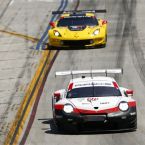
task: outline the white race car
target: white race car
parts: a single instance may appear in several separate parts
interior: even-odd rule
[[[53,119],[56,125],[58,130],[73,131],[83,130],[84,128],[88,128],[100,130],[127,130],[136,130],[137,126],[137,121],[136,102],[131,96],[133,95],[133,91],[119,86],[115,80],[111,77],[107,77],[108,74],[118,74],[123,72],[122,69],[109,69],[105,70],[92,70],[74,71],[70,71],[56,72],[56,76],[61,75],[72,75],[72,78],[69,83],[67,90],[64,89],[54,92],[52,100]],[[78,78],[74,78],[74,76],[80,74],[92,74],[88,77],[83,76]],[[107,75],[105,76],[100,76],[94,77],[93,74],[97,74],[104,73]]]

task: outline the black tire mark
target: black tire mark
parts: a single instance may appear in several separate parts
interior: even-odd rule
[[[43,25],[46,23],[44,22],[48,22],[48,19],[51,14],[51,12],[48,12],[48,13],[44,18],[42,21],[42,22],[39,27],[39,29],[36,35],[36,39],[37,37],[38,39],[41,34],[41,30],[42,32],[43,28],[47,27]]]
[[[4,26],[4,30],[8,29],[8,28],[12,22],[13,22],[20,11],[21,10],[21,6],[11,18],[8,23]],[[9,6],[12,0],[10,0],[7,4],[6,6],[0,15],[0,21],[8,9]],[[0,39],[2,37],[1,35]]]
[[[32,73],[30,71],[31,69],[29,65],[29,60],[30,62],[31,56],[32,54],[30,53],[34,50],[28,50],[25,63],[23,64],[21,72],[18,76],[14,87],[12,93],[11,92],[10,97],[8,101],[8,104],[5,110],[2,115],[2,118],[0,123],[0,127],[3,127],[3,123],[4,125],[6,118],[7,120],[6,116],[8,115],[9,111],[11,108],[12,103],[15,97],[18,92],[17,91],[22,82],[22,79],[26,72],[29,72],[26,74],[28,74]],[[19,12],[19,10],[22,8],[19,8],[17,12],[15,14],[10,20],[6,27],[5,28],[6,30],[7,28],[12,22],[13,21],[14,21]],[[25,30],[27,35],[28,33],[27,19],[28,15],[27,17],[28,13],[26,8],[25,13]],[[28,48],[28,42],[26,39],[25,43],[25,47]],[[28,78],[32,78],[30,77],[32,76],[28,75]]]
[[[0,19],[3,17],[9,6],[12,0],[8,0],[10,1],[6,4],[6,6],[0,15]]]
[[[4,25],[4,30],[7,30],[12,23],[13,22],[14,22],[19,13],[22,8],[23,7],[19,7],[15,13],[14,13],[12,17],[11,15],[11,17],[7,23],[7,24]],[[6,11],[8,8],[7,6],[7,8]],[[2,37],[1,35],[0,38]],[[3,13],[3,15],[4,15],[4,14]],[[3,16],[2,15],[2,17],[3,17]]]
[[[47,70],[44,79],[43,77],[43,82],[39,90],[39,92],[34,103],[33,110],[32,108],[32,113],[29,120],[27,127],[23,136],[20,142],[21,145],[24,145],[29,134],[31,128],[34,121],[38,105],[39,101],[41,97],[42,92],[46,81],[47,79],[47,77],[49,73],[56,58],[58,54],[58,51],[57,51],[52,61],[51,62],[50,67],[49,65],[49,69],[48,67]],[[45,67],[48,61],[49,57],[50,53],[51,55],[51,49],[50,52],[47,57],[47,59],[45,63],[46,63],[44,66],[44,69]],[[42,73],[44,70],[43,68]],[[30,102],[29,99],[28,102]],[[24,112],[26,112],[25,109]],[[36,85],[37,87],[37,84]],[[35,91],[35,88],[34,89]],[[30,97],[31,99],[31,96]]]
[[[19,7],[13,16],[12,15],[8,23],[5,25],[4,30],[7,30],[12,23],[13,22],[14,22],[20,11],[21,11],[22,7]]]
[[[7,114],[8,116],[9,111],[11,108],[12,103],[15,98],[15,97],[18,92],[19,91],[17,91],[22,82],[22,79],[26,73],[27,75],[27,77],[30,81],[31,75],[31,69],[29,65],[30,59],[31,59],[32,51],[34,50],[28,50],[27,54],[26,55],[26,60],[22,67],[23,68],[17,78],[15,85],[11,94],[10,93],[10,98],[9,98],[7,106],[5,110],[1,116],[0,127],[1,129],[4,126],[5,122],[6,118],[7,120]],[[21,9],[21,6],[16,12],[13,17],[11,17],[10,21],[8,23],[5,27],[6,30],[10,24],[11,26],[11,23],[14,21]],[[25,25],[24,23],[25,27],[25,31],[28,36],[28,13],[26,8],[25,10]],[[29,41],[25,40],[25,47],[28,48],[29,48],[28,46],[28,42]]]
[[[29,105],[31,99],[33,94],[34,94],[35,91],[41,77],[41,75],[42,75],[46,65],[47,65],[47,64],[49,57],[50,53],[49,53],[46,60],[44,66],[43,64],[43,69],[42,69],[40,74],[33,89],[30,95],[27,103],[23,111],[20,119],[17,125],[16,129],[12,138],[10,144],[13,145],[15,139],[17,135],[17,133],[23,118]],[[41,91],[44,89],[42,87],[41,89],[40,91]],[[39,97],[40,93],[41,92],[39,92],[38,99],[40,96]],[[42,86],[44,85],[44,82],[43,82]],[[44,81],[46,77],[45,77],[43,81]],[[48,70],[50,69],[49,67]]]
[[[132,60],[135,67],[140,77],[141,81],[145,87],[145,64],[144,53],[142,49],[140,44],[141,44],[139,39],[139,35],[136,27],[135,15],[134,17],[134,21],[131,21],[130,33],[129,46],[129,50],[132,55]],[[136,2],[137,4],[136,0],[132,0],[132,2],[131,0],[132,4],[129,8],[127,5],[127,8],[128,10],[132,8],[135,12],[136,6]]]
[[[74,10],[77,10],[80,4],[80,0],[77,0],[77,2]]]
[[[33,50],[28,50],[26,58],[27,58],[25,62],[22,67],[23,68],[21,72],[18,76],[13,91],[10,95],[10,97],[8,101],[8,105],[3,114],[2,115],[0,123],[0,128],[4,126],[3,125],[6,119],[6,117],[8,113],[11,108],[10,106],[12,105],[13,100],[15,97],[17,93],[17,91],[22,82],[23,81],[21,81],[24,75],[27,74],[27,77],[28,79],[31,78],[31,69],[29,65],[29,64]],[[7,24],[4,29],[7,29],[15,19],[19,13],[22,8],[23,7],[19,7],[17,11],[15,13],[11,18]],[[25,15],[25,21],[24,26],[25,24],[25,30],[27,36],[28,34],[28,14],[27,10],[29,9],[26,8],[24,13]],[[28,42],[26,39],[25,43],[25,47],[28,48],[29,48],[28,46]]]
[[[29,49],[26,55],[26,59],[27,58],[25,62],[22,67],[23,68],[17,78],[15,85],[8,101],[8,104],[5,110],[2,114],[1,116],[0,127],[1,129],[4,126],[5,122],[6,118],[7,120],[7,116],[9,112],[9,111],[11,108],[12,103],[15,97],[18,92],[19,91],[17,91],[22,82],[22,78],[23,78],[25,74],[27,74],[27,78],[30,80],[29,78],[31,78],[31,69],[33,68],[30,68],[29,64],[31,57],[32,53],[34,50]],[[22,8],[23,7],[19,7],[19,8],[16,12],[12,18],[11,16],[11,18],[5,27],[5,29],[7,29],[15,19],[19,13]],[[28,11],[27,11],[28,9],[26,8],[24,13],[25,15],[25,21],[24,26],[25,24],[25,30],[27,36],[28,34]],[[25,47],[28,48],[29,48],[28,46],[28,42],[26,39],[25,43]]]
[[[120,39],[121,40],[121,44],[119,48],[118,49],[118,54],[116,63],[116,67],[119,68],[123,68],[124,63],[125,59],[123,58],[125,58],[125,54],[126,50],[125,49],[125,45],[128,40],[130,36],[131,32],[130,26],[134,16],[134,10],[136,3],[131,0],[130,3],[130,9],[128,8],[128,4],[129,2],[125,0],[122,0],[120,8],[120,12],[119,14],[117,26],[116,33],[116,39]],[[115,78],[119,83],[121,80],[119,75],[115,75]]]
[[[121,4],[120,6],[119,15],[118,13],[118,18],[117,23],[118,21],[117,25],[115,37],[115,43],[116,41],[116,40],[120,39],[121,40],[121,44],[119,48],[116,49],[118,49],[118,53],[117,56],[118,54],[116,62],[116,68],[121,68],[123,64],[124,50],[124,40],[127,41],[122,37],[124,37],[123,34],[126,34],[124,33],[122,34],[122,29],[124,32],[123,28],[124,30],[124,22],[125,16],[123,12],[124,10],[124,8],[122,12],[123,5],[123,2],[119,3]],[[120,77],[117,75],[115,75],[115,78],[118,83],[120,81]],[[113,46],[115,46],[114,44]]]
[[[53,59],[50,66],[47,71],[46,75],[43,81],[44,81],[42,85],[40,90],[39,91],[38,97],[37,95],[35,102],[34,103],[34,104],[31,115],[30,114],[30,118],[27,125],[26,129],[22,138],[20,142],[21,145],[24,145],[29,134],[31,128],[34,121],[37,109],[41,95],[45,84],[47,78],[53,64],[59,53],[59,51],[57,51],[56,54]],[[78,9],[80,2],[80,0],[77,0],[77,3],[75,9],[76,11]],[[48,57],[49,59],[49,56]]]

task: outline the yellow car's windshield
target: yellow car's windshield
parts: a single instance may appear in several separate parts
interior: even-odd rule
[[[58,21],[57,27],[62,27],[77,26],[93,26],[98,25],[98,22],[96,18],[94,17],[65,17],[67,18],[63,18]]]

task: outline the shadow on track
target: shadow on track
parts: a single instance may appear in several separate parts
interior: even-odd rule
[[[52,47],[48,45],[46,45],[46,47],[42,50],[69,50],[67,51],[72,50],[82,50],[95,49],[102,49],[107,47],[104,45],[100,45],[92,47],[76,46],[64,47]]]
[[[115,134],[134,132],[134,130],[96,130],[98,129],[94,130],[86,130],[80,131],[77,133],[70,133],[63,131],[58,131],[56,126],[52,118],[42,118],[44,119],[39,119],[37,120],[41,121],[42,124],[46,124],[50,126],[50,128],[42,128],[42,130],[44,130],[46,134],[51,134],[66,135],[92,135],[96,134],[94,135],[107,134]]]

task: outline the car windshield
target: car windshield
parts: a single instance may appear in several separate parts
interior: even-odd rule
[[[91,97],[104,97],[117,96],[121,96],[121,94],[120,90],[114,87],[110,87],[102,86],[104,87],[100,86],[96,86],[92,87],[89,87],[75,88],[68,92],[66,97],[69,98],[76,98]]]
[[[58,21],[57,27],[62,27],[77,26],[84,26],[82,25],[89,26],[93,26],[98,25],[98,22],[96,18],[92,17],[71,17],[67,18],[63,18]]]

